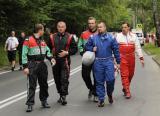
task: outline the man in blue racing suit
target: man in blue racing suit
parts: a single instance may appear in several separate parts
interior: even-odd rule
[[[103,107],[104,106],[105,96],[105,82],[107,87],[106,89],[109,103],[111,104],[113,103],[112,92],[113,94],[115,80],[114,73],[114,60],[113,56],[115,57],[117,65],[117,68],[119,68],[120,61],[120,57],[118,44],[115,38],[111,35],[106,32],[106,26],[105,22],[101,21],[98,25],[98,34],[94,35],[92,35],[86,44],[85,48],[86,48],[87,51],[90,51],[95,52],[95,58],[94,65],[93,65],[96,82],[96,89],[99,101],[98,104],[99,107]]]

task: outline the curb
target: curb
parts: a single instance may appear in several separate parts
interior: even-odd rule
[[[152,57],[152,58],[158,65],[160,68],[160,63],[154,58],[156,57]]]
[[[155,63],[156,61],[156,63],[160,68],[160,62],[157,61],[155,57],[152,56],[152,59]],[[143,49],[146,54],[151,56],[151,53],[150,52]]]
[[[150,52],[145,50],[144,48],[143,50],[147,55],[151,55],[151,53]]]
[[[10,67],[9,66],[5,66],[0,68],[0,72],[5,71],[11,70],[10,69]]]
[[[9,71],[11,71],[11,67],[9,66],[4,66],[0,68],[0,72]],[[16,64],[15,69],[19,68],[19,64]]]

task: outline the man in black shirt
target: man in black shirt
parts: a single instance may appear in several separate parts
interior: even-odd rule
[[[21,32],[21,35],[18,39],[19,44],[18,48],[19,60],[20,69],[18,70],[22,70],[22,49],[23,43],[25,39],[26,35],[25,36],[25,32]]]
[[[58,32],[50,35],[50,39],[49,46],[52,51],[54,57],[56,61],[56,65],[52,68],[53,70],[54,79],[55,81],[57,90],[60,96],[60,99],[57,101],[63,105],[66,105],[67,103],[66,99],[66,95],[68,95],[69,76],[70,74],[70,55],[74,55],[77,51],[77,46],[75,41],[72,35],[67,32],[66,31],[66,23],[62,21],[59,21],[57,25],[57,28]]]

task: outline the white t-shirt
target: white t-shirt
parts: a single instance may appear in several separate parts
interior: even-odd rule
[[[15,37],[8,37],[6,41],[7,47],[8,52],[9,51],[16,50],[16,47],[19,43],[17,38]]]

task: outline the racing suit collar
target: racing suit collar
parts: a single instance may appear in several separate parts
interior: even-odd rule
[[[62,33],[58,32],[57,35],[62,37],[66,35],[64,34],[67,32]]]
[[[35,39],[39,39],[41,37],[36,33],[34,34],[33,35]]]
[[[103,33],[99,33],[98,35],[100,36],[101,40],[105,40],[109,37],[108,36],[107,32]]]
[[[130,34],[130,32],[129,32],[126,34],[124,34],[123,32],[121,33],[125,36],[129,36]]]
[[[98,30],[97,29],[96,27],[94,30],[89,29],[88,28],[89,32],[94,33]]]

